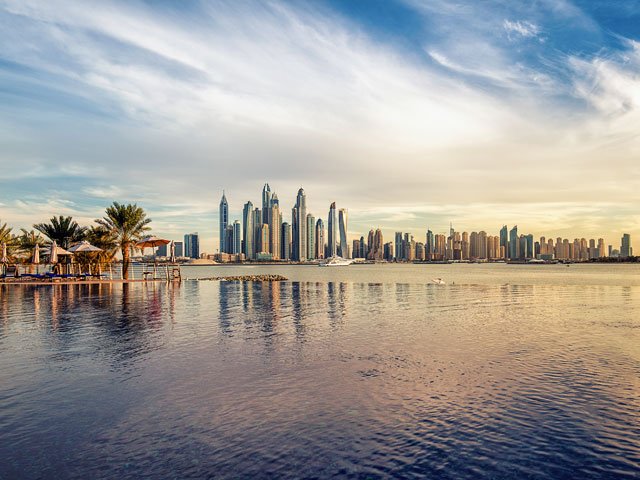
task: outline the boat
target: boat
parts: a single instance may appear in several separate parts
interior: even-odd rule
[[[324,267],[347,266],[354,262],[350,259],[345,259],[341,257],[337,256],[334,256],[327,258],[325,262],[317,264],[319,265],[317,266]]]
[[[446,282],[441,278],[436,278],[432,279],[432,281],[433,283],[441,285],[446,284]]]

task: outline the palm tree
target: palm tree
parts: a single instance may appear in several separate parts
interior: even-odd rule
[[[86,238],[91,244],[102,249],[102,251],[95,253],[97,254],[92,258],[102,264],[110,263],[114,260],[118,247],[117,239],[114,233],[102,226],[91,226],[87,231]]]
[[[33,230],[29,231],[25,229],[21,229],[22,234],[14,238],[22,262],[28,262],[32,254],[36,244],[41,248],[46,247],[46,241],[41,235]]]
[[[87,229],[86,227],[80,227],[77,222],[73,220],[71,216],[65,217],[61,215],[58,217],[52,217],[49,223],[34,224],[33,227],[34,228],[45,235],[52,241],[56,241],[56,243],[64,248],[68,248],[70,243],[78,242],[84,239],[86,235]]]
[[[96,219],[96,222],[114,236],[115,242],[117,246],[121,250],[123,262],[122,273],[123,279],[128,280],[130,250],[134,247],[135,243],[143,237],[146,231],[151,229],[147,226],[151,221],[146,215],[143,209],[134,204],[122,205],[114,201],[113,204],[106,209],[106,216],[102,219]]]
[[[12,228],[7,228],[7,223],[1,224],[1,221],[0,224],[0,243],[4,242],[9,243],[13,237],[11,234]]]
[[[16,244],[16,236],[11,234],[12,228],[7,227],[7,223],[2,224],[0,221],[0,245],[5,242],[7,246],[7,255],[10,261],[12,261],[12,257],[11,253],[13,248]]]

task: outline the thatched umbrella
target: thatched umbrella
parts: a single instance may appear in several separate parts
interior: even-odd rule
[[[104,251],[100,248],[92,245],[87,241],[85,240],[81,242],[68,249],[69,252],[76,253],[90,253]]]

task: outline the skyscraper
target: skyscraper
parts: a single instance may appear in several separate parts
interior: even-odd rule
[[[341,208],[339,211],[339,221],[340,243],[340,250],[339,255],[344,258],[350,258],[349,252],[349,248],[347,242],[347,225],[348,213],[347,209]]]
[[[301,262],[307,260],[306,221],[306,196],[304,190],[300,188],[297,195],[295,208],[296,212],[296,222],[295,243],[296,245],[294,250],[296,255],[296,260]]]
[[[519,240],[518,236],[517,225],[510,230],[509,235],[509,259],[513,260],[517,260],[519,256]]]
[[[291,260],[291,227],[289,223],[283,222],[281,229],[281,260]]]
[[[633,256],[632,249],[630,242],[630,234],[623,234],[621,241],[620,255],[622,258]]]
[[[510,256],[510,252],[508,246],[508,229],[506,225],[505,225],[501,228],[500,233],[500,247],[504,247],[504,253],[505,257],[506,257]]]
[[[192,233],[184,235],[185,256],[196,259],[200,257],[199,248],[199,237],[197,232]]]
[[[323,221],[319,218],[316,223],[316,248],[315,257],[319,259],[324,258],[325,250],[325,231]]]
[[[183,242],[176,241],[175,243],[174,241],[175,255],[177,257],[183,257],[184,255],[184,246]]]
[[[277,195],[274,194],[275,202],[271,201],[271,206],[267,209],[268,213],[268,221],[270,238],[269,249],[273,259],[280,259],[281,247],[280,241],[281,235],[281,217]]]
[[[403,247],[402,232],[396,232],[395,235],[395,260],[398,262],[402,260],[403,258]]]
[[[426,259],[430,261],[430,255],[434,253],[434,236],[431,230],[428,229],[426,234],[425,255]]]
[[[219,209],[219,231],[220,253],[226,253],[227,251],[225,244],[225,231],[228,224],[228,203],[224,191],[220,202]]]
[[[330,206],[328,221],[328,253],[329,257],[337,255],[337,229],[336,206],[334,201]]]
[[[255,231],[254,233],[255,226],[254,211],[252,202],[248,201],[243,208],[243,252],[247,259],[255,259]]]
[[[231,253],[236,254],[241,254],[242,250],[241,246],[242,244],[241,229],[241,225],[239,221],[235,220],[233,224],[233,248]]]
[[[315,218],[310,212],[306,218],[306,226],[307,236],[306,240],[307,246],[307,250],[306,255],[308,259],[313,259],[316,257],[315,253],[316,249],[315,242]]]
[[[271,205],[271,192],[268,183],[266,183],[263,188],[262,193],[262,217],[261,222],[268,225],[268,219],[269,209]]]

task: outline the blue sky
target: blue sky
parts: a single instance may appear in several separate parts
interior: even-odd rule
[[[69,214],[88,224],[113,201],[136,202],[148,211],[156,234],[176,239],[191,231],[200,231],[205,252],[217,249],[217,204],[225,188],[233,218],[240,218],[243,202],[259,202],[261,186],[267,181],[278,194],[287,220],[299,186],[306,188],[310,212],[325,218],[331,201],[349,209],[352,237],[380,226],[388,241],[395,230],[411,231],[420,240],[427,229],[446,232],[450,220],[460,230],[482,230],[495,235],[502,224],[518,224],[522,232],[555,237],[601,237],[616,246],[623,231],[640,236],[640,137],[640,1],[391,1],[146,1],[0,0],[0,219],[19,229],[58,214]]]

